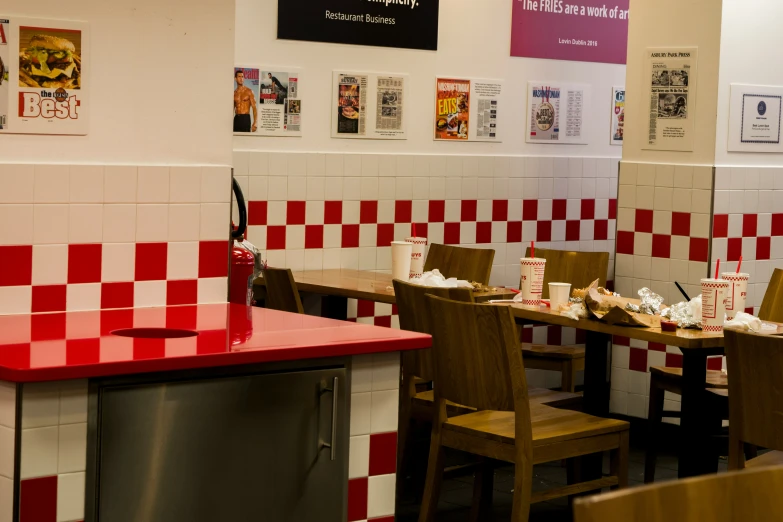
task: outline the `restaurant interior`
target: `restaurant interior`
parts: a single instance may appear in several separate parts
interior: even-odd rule
[[[783,146],[783,72],[778,68],[783,4],[769,0],[620,0],[610,5],[598,0],[111,0],[6,0],[0,8],[0,522],[450,522],[454,521],[575,522],[738,522],[783,520]]]

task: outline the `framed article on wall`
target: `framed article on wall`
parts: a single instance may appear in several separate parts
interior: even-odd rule
[[[289,0],[278,0],[278,21],[277,38],[284,39],[375,46],[428,50],[437,50],[439,0],[325,0],[318,2],[297,2]]]

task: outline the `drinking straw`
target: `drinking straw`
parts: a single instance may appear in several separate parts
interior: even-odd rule
[[[715,275],[715,279],[718,279],[719,275],[720,259],[717,259],[716,266]]]
[[[684,290],[679,283],[675,281],[675,284],[678,289],[688,302],[689,301],[691,300],[689,296]]]
[[[535,258],[535,242],[533,241],[531,241],[531,258]]]
[[[742,262],[743,257],[741,256],[740,255],[739,260],[736,273],[740,273],[740,270]]]
[[[414,238],[417,237],[418,237],[416,233],[416,225],[415,223],[416,222],[412,223],[412,234]]]

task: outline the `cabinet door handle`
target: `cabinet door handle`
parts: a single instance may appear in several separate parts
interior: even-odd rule
[[[321,441],[321,448],[325,447],[330,449],[330,458],[332,461],[336,460],[336,449],[337,427],[338,392],[338,377],[333,377],[333,384],[332,388],[325,388],[323,392],[332,392],[332,412],[330,442]]]

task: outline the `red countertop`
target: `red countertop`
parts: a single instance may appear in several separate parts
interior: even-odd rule
[[[229,304],[204,305],[5,316],[0,316],[0,380],[15,382],[34,382],[181,370],[222,366],[308,359],[427,348],[431,346],[431,336],[393,329]],[[119,336],[111,333],[126,328],[170,328],[199,332],[196,336],[180,338],[133,338]]]

